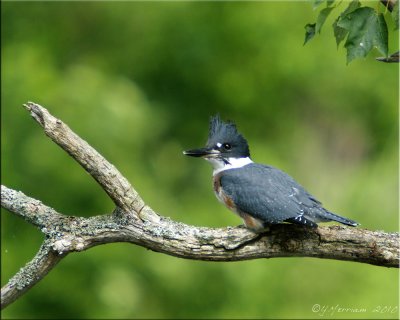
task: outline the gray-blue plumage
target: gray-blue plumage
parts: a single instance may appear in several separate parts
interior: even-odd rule
[[[323,222],[332,220],[353,226],[357,224],[355,222],[341,217],[330,212],[322,207],[320,202],[311,195],[291,177],[282,171],[270,166],[255,163],[251,163],[239,169],[221,171],[220,182],[221,186],[226,194],[232,199],[238,210],[245,212],[258,219],[268,224],[274,224],[286,221],[303,224],[315,227],[317,222]]]

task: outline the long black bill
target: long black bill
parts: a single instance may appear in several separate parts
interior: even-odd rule
[[[198,148],[200,149],[195,149],[184,151],[183,152],[184,155],[195,157],[202,157],[211,155],[216,153],[216,152],[209,148]]]

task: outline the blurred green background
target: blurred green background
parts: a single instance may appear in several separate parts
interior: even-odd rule
[[[42,104],[100,152],[126,176],[149,205],[160,214],[191,225],[216,227],[240,225],[241,221],[216,201],[211,185],[211,167],[204,161],[183,157],[182,150],[201,146],[206,142],[209,116],[219,112],[224,119],[234,120],[249,142],[253,160],[279,167],[290,174],[333,211],[360,222],[364,229],[398,231],[398,65],[375,62],[377,51],[346,66],[345,50],[336,46],[331,27],[333,20],[345,7],[345,2],[329,18],[320,35],[304,47],[304,24],[315,21],[317,12],[306,2],[1,2],[1,41],[2,49],[1,90],[1,169],[2,183],[37,199],[65,214],[89,216],[112,212],[113,204],[89,175],[44,135],[42,130],[21,106],[26,100]],[[217,263],[185,260],[157,253],[129,244],[121,243],[96,247],[86,252],[69,255],[42,281],[21,298],[2,312],[2,318],[358,318],[398,318],[398,312],[375,312],[398,307],[398,271],[364,264],[306,258],[287,258],[226,263]],[[3,209],[1,216],[1,285],[34,256],[43,238],[41,232]],[[387,15],[390,34],[390,53],[398,50],[398,33]],[[317,312],[317,305],[328,308],[367,309],[363,312]]]

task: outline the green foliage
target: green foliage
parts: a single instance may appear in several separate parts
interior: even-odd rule
[[[347,63],[351,62],[354,58],[365,57],[375,46],[386,58],[388,55],[388,32],[386,23],[382,14],[377,14],[374,9],[367,7],[362,7],[351,12],[337,22],[337,26],[346,30],[348,34],[345,46],[347,50]]]
[[[305,44],[315,36],[315,33],[320,33],[322,28],[322,27],[331,11],[335,8],[332,7],[329,7],[322,9],[319,14],[317,20],[317,22],[313,24],[308,24],[305,26],[306,32],[305,40],[304,44]]]
[[[339,45],[345,38],[348,33],[348,30],[339,26],[338,22],[342,20],[349,14],[360,7],[361,5],[359,1],[358,0],[356,1],[351,1],[347,8],[343,11],[335,21],[333,24],[334,35],[336,40],[337,47],[339,47]]]
[[[1,15],[2,80],[1,85],[1,183],[36,198],[66,214],[89,216],[112,212],[113,204],[90,176],[44,135],[42,130],[20,105],[30,100],[43,104],[102,154],[124,174],[148,204],[163,216],[197,226],[220,227],[240,225],[240,219],[219,204],[212,191],[210,166],[204,161],[183,157],[182,151],[205,144],[209,117],[218,112],[225,119],[233,119],[249,141],[253,160],[273,165],[288,172],[331,210],[360,222],[363,228],[390,231],[398,231],[398,69],[379,64],[371,57],[345,65],[331,37],[322,32],[319,37],[321,46],[302,46],[304,19],[314,19],[308,2],[287,2],[22,2],[3,1]],[[42,281],[19,300],[1,312],[4,319],[105,318],[285,318],[376,318],[397,319],[399,314],[374,314],[375,307],[398,306],[398,271],[363,264],[317,259],[288,258],[225,263],[190,261],[152,252],[131,244],[116,243],[97,247],[68,256]],[[1,279],[2,285],[36,253],[43,236],[38,230],[8,212],[1,211]],[[323,316],[312,311],[314,304],[329,307],[367,308],[365,313],[336,313]],[[398,45],[398,38],[389,32],[389,44]],[[333,23],[332,12],[323,25]]]
[[[394,30],[398,30],[399,28],[399,1],[396,1],[395,5],[391,14],[395,25],[394,28]]]
[[[304,44],[305,44],[315,36],[316,28],[316,23],[312,23],[314,24],[307,24],[305,27],[306,31]]]
[[[335,7],[328,7],[323,9],[322,9],[319,14],[317,19],[316,26],[316,32],[319,33],[321,32],[322,27],[326,20],[329,15],[334,8]]]
[[[333,24],[334,35],[336,40],[337,46],[347,37],[346,41],[344,45],[347,51],[347,64],[357,58],[366,57],[369,52],[375,47],[386,57],[388,57],[388,28],[383,14],[378,12],[374,8],[366,6],[361,7],[359,0],[353,0],[348,5],[346,9],[338,16]],[[332,1],[327,1],[327,7],[321,10],[318,17],[313,31],[312,24],[306,24],[306,44],[316,33],[320,33],[322,26],[333,9],[340,5],[332,6]],[[398,3],[396,8],[395,6],[392,15],[395,25],[395,29],[398,29]],[[316,9],[315,1],[312,8]],[[317,5],[321,4],[320,0]]]

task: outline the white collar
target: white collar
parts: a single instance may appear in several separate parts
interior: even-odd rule
[[[215,175],[225,170],[239,168],[254,162],[248,157],[244,158],[230,158],[226,159],[228,163],[224,162],[222,159],[214,158],[206,158],[206,160],[210,162],[212,165],[214,169],[213,171],[213,175]]]

